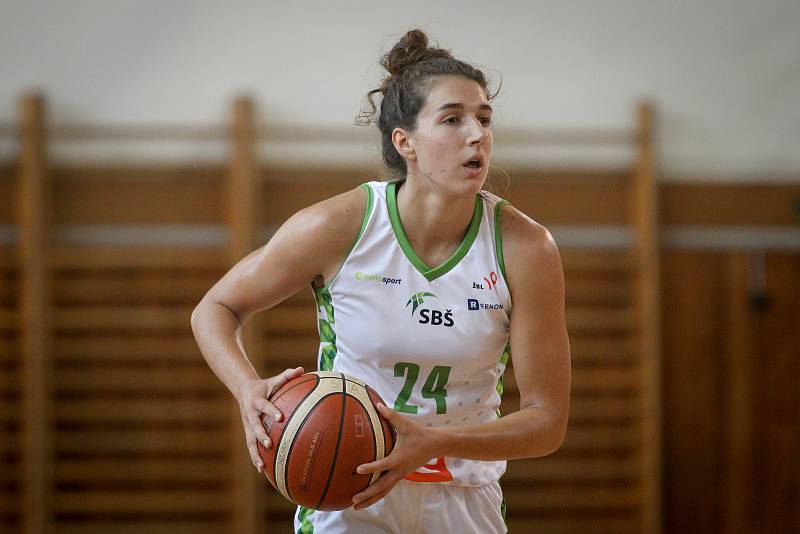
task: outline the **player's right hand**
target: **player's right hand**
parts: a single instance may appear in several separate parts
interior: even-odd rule
[[[282,386],[289,381],[305,373],[301,366],[291,369],[287,369],[280,374],[266,379],[253,380],[243,385],[239,392],[238,401],[246,438],[246,444],[252,461],[258,472],[262,473],[263,465],[258,449],[257,443],[261,443],[262,447],[269,448],[272,444],[263,423],[262,417],[268,417],[276,421],[280,421],[282,416],[280,412],[268,399]]]

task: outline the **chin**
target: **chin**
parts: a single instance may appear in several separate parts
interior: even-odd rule
[[[461,180],[450,189],[459,196],[467,196],[471,197],[480,192],[483,188],[486,182],[486,176],[480,177],[469,177]]]

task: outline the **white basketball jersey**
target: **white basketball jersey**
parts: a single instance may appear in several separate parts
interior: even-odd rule
[[[498,223],[500,205],[506,201],[484,191],[476,196],[474,212],[467,234],[455,253],[441,266],[429,267],[413,252],[398,216],[396,197],[399,182],[371,182],[363,185],[369,198],[360,235],[339,272],[327,286],[313,289],[317,300],[320,338],[319,369],[333,370],[362,379],[380,394],[386,405],[430,427],[447,428],[489,422],[498,419],[502,393],[502,377],[509,354],[510,294],[505,280]],[[446,457],[436,458],[407,478],[411,481],[473,486],[483,485],[499,479],[506,469],[506,461],[478,461]]]

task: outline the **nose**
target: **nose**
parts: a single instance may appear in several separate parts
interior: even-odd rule
[[[487,128],[482,124],[479,118],[473,117],[469,122],[468,144],[471,145],[481,144],[488,136]]]

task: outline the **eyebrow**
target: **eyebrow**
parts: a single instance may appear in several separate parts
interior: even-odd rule
[[[438,108],[436,111],[437,112],[447,109],[463,109],[466,107],[462,104],[458,103],[446,103]],[[493,109],[490,105],[486,104],[482,104],[479,109],[484,110],[493,111]]]

